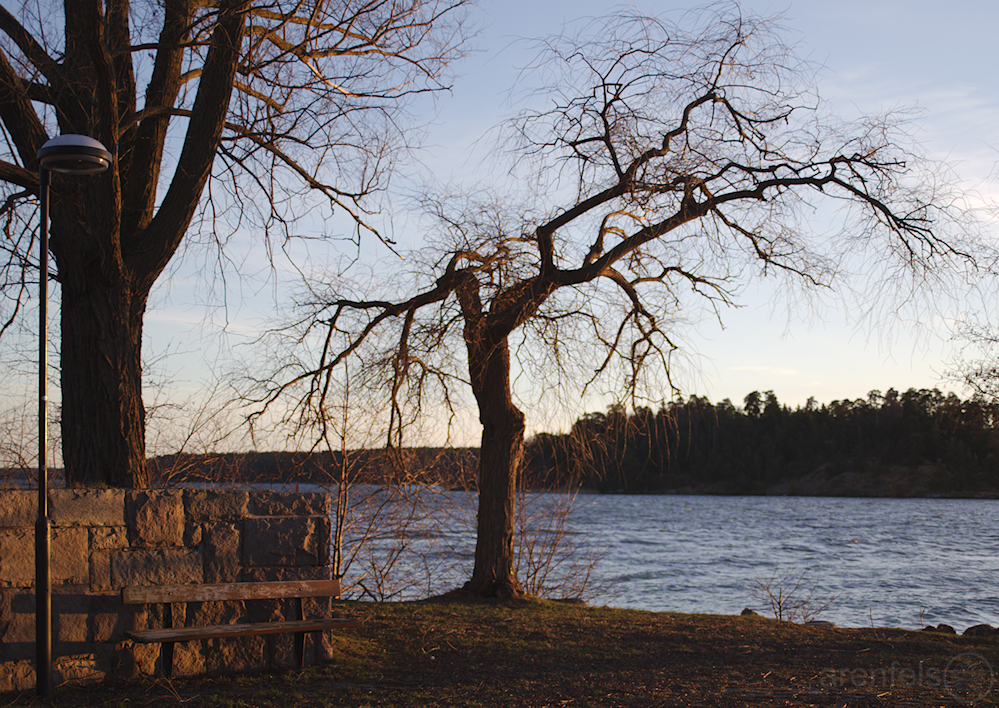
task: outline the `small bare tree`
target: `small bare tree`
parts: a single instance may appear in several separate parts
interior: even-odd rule
[[[835,123],[815,95],[812,70],[783,44],[772,21],[744,15],[733,2],[688,15],[681,26],[627,12],[544,42],[532,76],[540,76],[539,102],[510,123],[499,152],[513,155],[527,194],[454,199],[440,195],[425,201],[437,224],[424,250],[411,256],[410,280],[395,272],[380,294],[367,294],[340,280],[312,286],[313,299],[288,333],[313,348],[269,379],[256,400],[265,407],[290,399],[303,408],[322,405],[326,381],[350,357],[360,352],[387,396],[391,444],[399,445],[404,427],[433,405],[451,406],[469,388],[482,423],[476,553],[466,592],[507,598],[524,592],[515,571],[516,493],[524,449],[525,417],[514,397],[513,374],[545,391],[583,393],[596,387],[633,396],[671,386],[677,321],[699,300],[717,308],[730,303],[735,285],[753,274],[781,274],[807,288],[832,287],[842,273],[859,264],[868,278],[919,278],[967,255],[948,233],[950,199],[940,193],[929,165],[910,152],[896,116],[874,116],[849,124]],[[820,202],[837,210],[839,228],[817,228],[807,219]]]
[[[37,471],[33,464],[37,443],[37,418],[27,414],[28,406],[12,406],[0,409],[0,488],[15,486],[34,476]]]
[[[515,572],[527,594],[544,598],[583,600],[596,595],[597,589],[594,574],[604,553],[592,540],[576,536],[573,531],[573,513],[576,509],[577,495],[572,492],[553,494],[537,494],[525,490],[520,493],[517,505],[517,527]]]
[[[805,623],[817,620],[820,615],[831,607],[835,599],[822,595],[817,584],[812,583],[806,571],[795,573],[782,573],[776,569],[768,579],[757,576],[752,585],[753,593],[756,599],[770,606],[771,611],[775,619],[782,621]]]
[[[448,495],[449,488],[464,481],[463,461],[445,449],[409,450],[394,448],[378,449],[375,439],[379,426],[378,407],[364,397],[363,375],[366,366],[356,359],[338,371],[339,376],[326,381],[327,393],[326,406],[296,411],[296,417],[274,419],[272,434],[283,430],[290,434],[289,445],[330,461],[319,469],[318,482],[329,491],[333,502],[331,537],[331,566],[347,597],[380,601],[427,597],[459,562],[450,545],[456,519],[461,522],[460,500]]]

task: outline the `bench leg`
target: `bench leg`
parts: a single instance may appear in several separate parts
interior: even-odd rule
[[[305,643],[306,633],[296,633],[293,638],[294,650],[294,660],[296,670],[301,671],[305,665]]]
[[[166,642],[161,644],[161,652],[162,668],[164,676],[168,679],[172,678],[174,646],[174,642]],[[172,603],[167,603],[164,607],[164,611],[163,624],[164,628],[174,628]]]
[[[296,633],[293,638],[293,657],[296,671],[300,671],[304,668],[305,662],[305,633]],[[301,620],[305,619],[303,600],[301,597],[296,597],[293,604],[294,619]]]
[[[172,678],[174,646],[174,642],[166,642],[161,645],[161,650],[162,668],[164,676],[168,679]]]

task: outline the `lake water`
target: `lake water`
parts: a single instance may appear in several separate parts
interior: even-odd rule
[[[587,601],[593,605],[691,613],[736,614],[749,607],[769,616],[771,607],[754,587],[756,580],[771,581],[771,590],[777,590],[782,578],[803,578],[813,593],[813,605],[829,604],[819,618],[847,627],[878,626],[918,628],[926,624],[948,623],[960,631],[979,622],[999,626],[999,501],[987,500],[625,495],[581,495],[574,498],[563,540],[575,546],[577,557],[598,556]],[[424,552],[419,566],[408,571],[434,579],[436,586],[422,589],[423,594],[455,587],[469,572],[474,544],[472,529],[474,494],[447,493],[448,503],[463,511],[457,523],[452,514],[434,513],[435,520],[410,547]],[[565,495],[532,495],[535,508],[568,502]],[[541,513],[531,523],[549,533],[553,518]],[[420,593],[417,585],[408,592]]]
[[[578,529],[607,550],[597,572],[610,584],[606,593],[593,599],[595,603],[659,611],[737,614],[747,606],[769,615],[769,607],[752,588],[756,580],[782,576],[799,577],[803,572],[818,601],[830,605],[819,617],[842,626],[886,626],[916,628],[926,624],[947,623],[960,630],[977,623],[999,624],[999,502],[991,500],[826,498],[816,497],[603,496],[580,498],[576,513]]]

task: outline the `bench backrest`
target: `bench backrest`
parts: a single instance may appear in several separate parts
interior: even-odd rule
[[[122,588],[122,603],[129,604],[223,601],[226,600],[255,600],[312,597],[339,597],[341,590],[338,578],[327,580],[307,580],[227,583],[223,584],[140,586]]]

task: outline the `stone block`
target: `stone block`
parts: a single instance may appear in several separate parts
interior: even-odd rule
[[[0,661],[18,661],[33,658],[35,654],[35,598],[33,590],[28,591],[20,589],[0,591]]]
[[[303,609],[306,618],[326,618],[332,616],[332,604],[333,600],[330,598],[316,597],[314,598],[303,598]]]
[[[243,671],[264,670],[268,668],[267,647],[266,638],[261,636],[227,639],[214,639],[207,642],[207,671],[213,674]]]
[[[316,664],[327,664],[332,662],[335,654],[336,640],[333,634],[332,630],[325,630],[321,632],[312,634],[315,639]]]
[[[128,547],[126,529],[122,527],[96,527],[90,529],[90,591],[95,592],[106,592],[113,589],[111,577],[111,556]]]
[[[272,668],[279,669],[288,669],[294,667],[293,639],[292,635],[270,635],[266,637],[268,645],[267,653],[271,660]],[[315,655],[313,649],[313,642],[309,641],[312,636],[306,635],[305,655],[307,664],[315,664]]]
[[[203,524],[197,523],[187,523],[186,525],[184,539],[184,546],[188,548],[195,548],[202,544],[203,536]]]
[[[93,643],[116,643],[124,640],[126,628],[132,625],[135,621],[130,621],[121,613],[96,613],[91,618],[90,627]]]
[[[230,582],[237,582],[240,576],[242,555],[242,541],[241,524],[231,523],[205,524],[202,536],[204,563],[204,572],[205,582],[213,583]]]
[[[60,656],[82,651],[90,648],[89,636],[90,632],[88,615],[79,613],[66,613],[60,612],[53,608],[52,625],[53,653]]]
[[[249,582],[292,580],[327,580],[331,578],[331,569],[327,566],[274,566],[270,567],[243,567],[242,581]]]
[[[49,492],[50,504],[49,515],[55,526],[124,526],[124,489],[54,489]]]
[[[245,491],[227,490],[185,490],[184,499],[188,522],[199,523],[225,521],[235,521],[243,519],[248,515],[249,503],[249,493]]]
[[[183,494],[178,490],[139,490],[128,492],[125,498],[126,517],[131,547],[162,547],[167,546],[178,547],[184,545],[184,534],[185,528]]]
[[[53,528],[50,540],[50,572],[53,585],[62,584],[82,585],[90,582],[88,556],[89,530],[81,527]],[[0,531],[0,586],[11,587],[25,587],[34,586],[35,577],[35,544],[34,531],[15,530]]]
[[[61,584],[80,585],[89,585],[90,581],[89,552],[89,529],[82,527],[56,527],[53,531],[51,543],[50,570],[53,585]]]
[[[0,587],[29,587],[34,585],[35,565],[35,551],[34,528],[29,529],[6,529],[0,530]]]
[[[104,673],[103,678],[112,679],[116,677],[116,668],[117,662],[115,652],[115,645],[112,643],[103,643],[101,644],[94,644],[90,647],[92,655],[95,657],[97,667]]]
[[[118,613],[122,629],[122,631],[133,629],[144,629],[162,626],[162,610],[158,613],[152,612],[156,608],[160,608],[163,606],[151,605],[120,605]],[[149,617],[153,614],[157,614],[155,622]]]
[[[0,663],[0,692],[21,692],[34,691],[36,684],[36,677],[33,663],[28,660],[16,661],[11,661]]]
[[[90,639],[94,644],[119,643],[125,640],[124,632],[137,627],[146,623],[148,615],[145,607],[140,605],[122,605],[119,594],[104,594],[91,596],[90,623]]]
[[[275,600],[258,600],[247,603],[246,608],[246,621],[255,623],[264,622],[280,622],[294,617],[288,610],[290,607],[290,600]]]
[[[116,645],[113,650],[112,671],[117,678],[130,679],[157,675],[157,665],[160,654],[160,644],[140,644],[127,640]]]
[[[33,589],[15,589],[6,591],[4,596],[10,598],[11,611],[17,613],[22,613],[34,615],[36,604],[36,595]]]
[[[119,615],[107,612],[103,612],[90,618],[90,629],[95,643],[112,642],[116,640],[120,641],[125,638],[125,629],[123,623],[119,621]]]
[[[126,527],[94,527],[90,529],[90,545],[91,551],[111,550],[127,548],[129,545],[126,532]]]
[[[11,602],[15,594],[20,591],[14,590],[0,590],[0,662],[4,658],[2,654],[3,648],[3,642],[6,640],[5,631],[11,622],[12,616]]]
[[[250,494],[250,513],[254,515],[265,516],[329,516],[331,511],[330,495],[328,493],[316,492],[301,493],[293,492],[257,491]]]
[[[13,616],[11,622],[6,626],[2,636],[3,646],[0,655],[4,660],[10,660],[28,658],[32,656],[35,642],[35,618],[34,613],[20,613]]]
[[[166,605],[158,604],[134,605],[131,607],[142,608],[145,612],[138,612],[134,615],[132,629],[149,629],[160,628],[164,626],[165,609]],[[182,624],[185,617],[186,609],[186,603],[175,603],[172,605],[173,611],[173,618],[174,626],[178,626]]]
[[[187,603],[186,614],[189,624],[198,626],[209,625],[231,624],[243,620],[246,616],[246,603],[242,601],[218,601],[216,602]]]
[[[173,667],[173,675],[177,677],[186,676],[195,676],[205,673],[206,667],[204,652],[204,641],[177,642],[174,646]]]
[[[268,566],[307,566],[326,565],[329,561],[328,533],[329,519],[322,517],[257,517],[246,520],[244,528],[244,565],[253,567]],[[326,548],[322,547],[323,538],[327,539]]]
[[[332,531],[332,522],[329,516],[316,517],[317,543],[318,565],[329,565],[331,557]]]
[[[38,495],[37,491],[25,490],[2,490],[0,494],[0,528],[33,528],[37,518],[37,503]]]
[[[124,624],[121,620],[121,616],[117,613],[99,613],[93,615],[91,619],[91,632],[92,638],[95,643],[103,643],[120,641],[124,639]]]
[[[111,574],[111,557],[118,551],[92,551],[90,555],[90,589],[94,592],[105,592],[113,589]]]
[[[52,634],[54,643],[53,650],[55,655],[70,655],[88,651],[90,647],[89,619],[91,607],[91,598],[86,592],[88,588],[69,585],[53,588],[52,601]]]
[[[194,583],[203,583],[202,557],[199,551],[191,549],[162,549],[135,549],[119,551],[113,554],[111,560],[111,572],[112,588],[116,590],[128,586]]]
[[[99,664],[97,657],[94,653],[79,654],[55,657],[53,661],[53,680],[56,685],[71,683],[75,684],[101,682],[106,678],[106,672]]]

